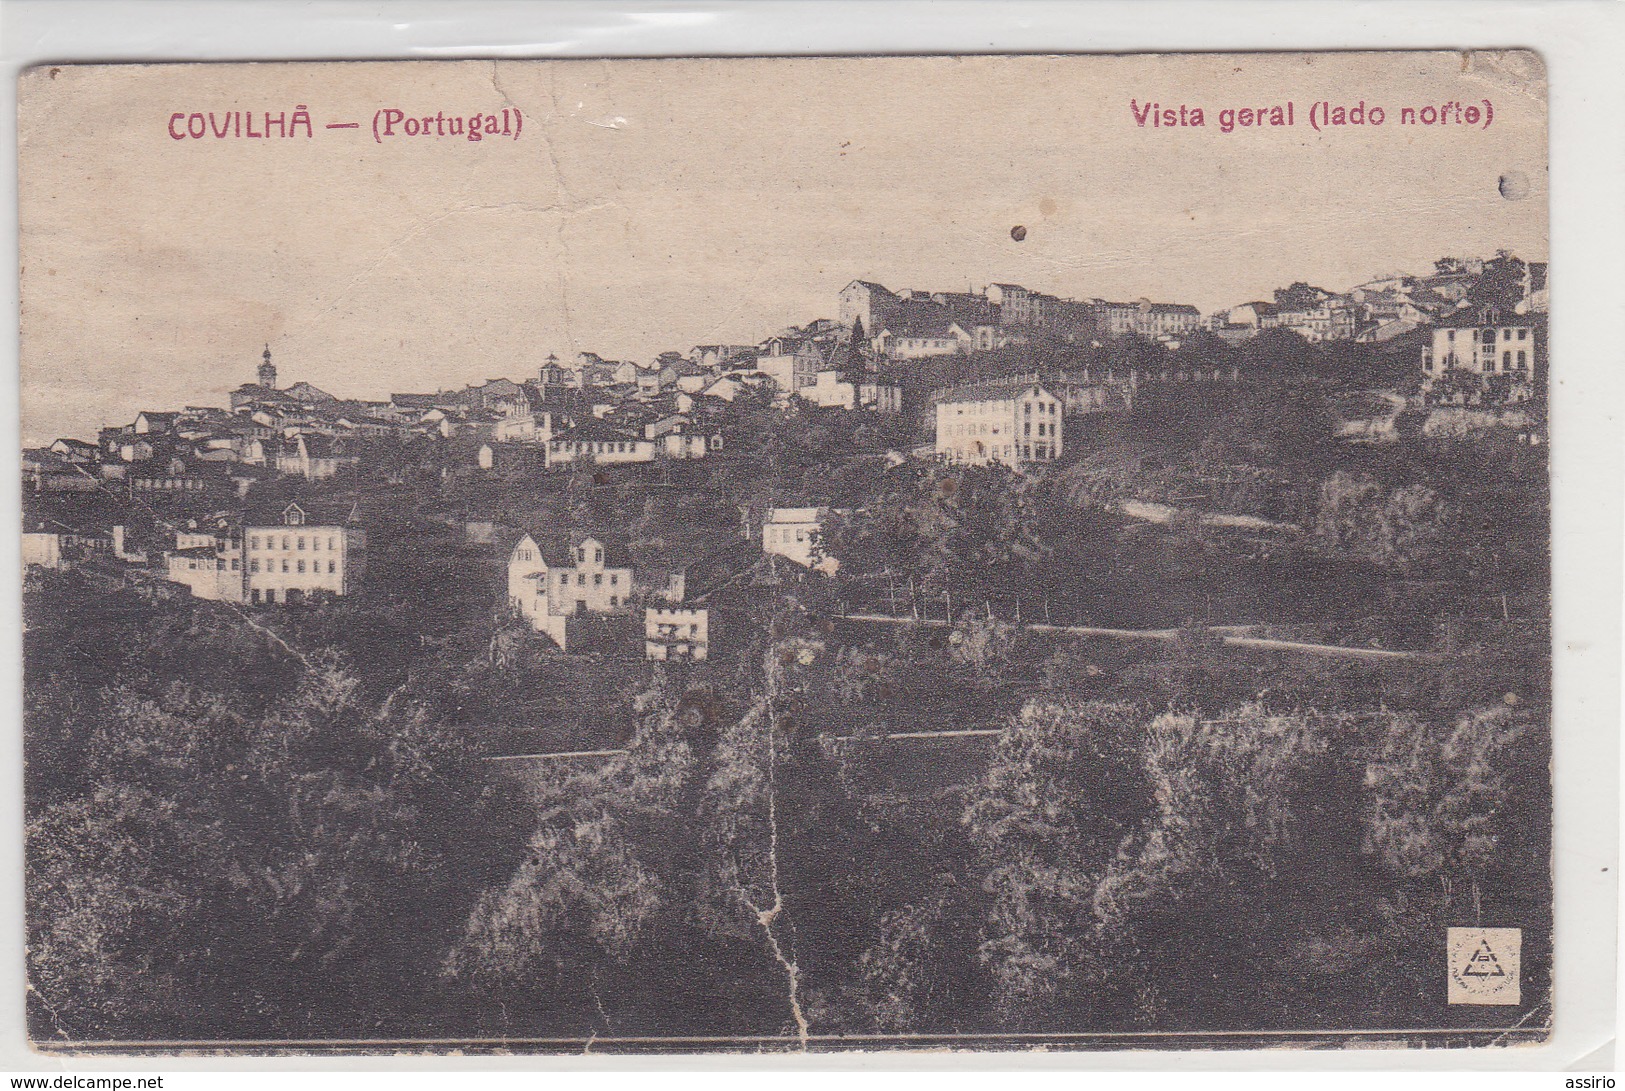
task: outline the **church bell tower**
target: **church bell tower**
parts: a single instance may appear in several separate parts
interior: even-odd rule
[[[263,356],[263,362],[257,369],[258,384],[262,387],[269,389],[276,389],[277,371],[271,360],[271,353],[267,343]]]

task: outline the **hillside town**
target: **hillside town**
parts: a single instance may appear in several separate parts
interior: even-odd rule
[[[332,366],[249,345],[227,404],[142,408],[131,420],[23,452],[31,925],[43,1019],[98,1036],[201,1036],[633,1034],[716,1028],[805,1045],[812,1033],[915,1034],[959,1027],[1136,1029],[1149,1019],[1256,1028],[1261,1012],[1371,1010],[1394,1027],[1428,1020],[1443,920],[1518,919],[1537,937],[1549,910],[1544,842],[1549,698],[1546,267],[1503,252],[1330,292],[1301,281],[1205,316],[1190,304],[1071,299],[1004,282],[961,293],[846,283],[823,316],[744,344],[699,344],[634,362],[581,352],[452,389],[345,398],[325,389]],[[160,989],[80,989],[152,956],[148,936],[185,925]],[[695,980],[678,1001],[649,996],[649,972],[680,956]],[[1343,971],[1355,957],[1398,985],[1379,1001]],[[1543,954],[1525,946],[1531,994],[1545,987]]]
[[[1246,386],[1269,378],[1244,349],[1270,341],[1277,356],[1344,343],[1387,365],[1394,382],[1384,390],[1341,390],[1360,376],[1296,375],[1367,409],[1346,413],[1337,426],[1345,442],[1392,442],[1406,413],[1424,428],[1509,427],[1526,443],[1541,442],[1538,407],[1544,392],[1546,267],[1501,256],[1490,259],[1441,259],[1430,274],[1383,276],[1338,293],[1300,283],[1205,317],[1186,304],[1065,299],[1009,283],[966,292],[901,289],[855,279],[835,294],[835,317],[772,333],[756,344],[700,344],[640,363],[580,352],[567,361],[549,354],[529,376],[492,378],[452,391],[392,393],[378,400],[341,399],[303,378],[283,384],[270,346],[225,407],[189,406],[139,412],[133,421],[23,452],[25,565],[85,569],[120,584],[254,608],[287,606],[355,593],[368,579],[368,535],[359,503],[369,487],[432,489],[483,478],[670,480],[695,464],[755,457],[757,406],[783,417],[836,412],[887,423],[887,464],[1000,465],[1029,472],[1064,460],[1094,420],[1132,415],[1140,393],[1191,384]],[[784,495],[739,510],[738,542],[704,551],[643,548],[637,564],[625,555],[625,527],[496,525],[489,511],[440,512],[506,556],[505,604],[562,652],[579,646],[581,634],[619,629],[622,647],[642,646],[649,659],[707,658],[713,633],[706,583],[687,574],[702,567],[719,587],[782,579],[782,570],[831,576],[839,564],[820,544],[830,496]]]

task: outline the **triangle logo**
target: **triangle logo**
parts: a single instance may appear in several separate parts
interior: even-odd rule
[[[1447,931],[1447,1004],[1517,1005],[1521,997],[1521,929],[1502,927],[1449,927]]]
[[[1482,939],[1462,971],[1463,976],[1485,978],[1504,977],[1506,974],[1487,939]]]

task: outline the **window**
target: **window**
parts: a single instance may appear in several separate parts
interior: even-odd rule
[[[234,558],[230,562],[230,571],[240,571],[240,564],[239,560]]]
[[[612,594],[609,599],[609,603],[612,608],[618,605],[618,596]]]
[[[593,575],[593,586],[597,587],[601,587],[603,583],[603,576],[600,572]]]
[[[327,563],[327,570],[330,575],[336,572],[336,562],[330,559]]]
[[[335,548],[335,537],[331,536],[328,539],[328,547],[330,550]]]
[[[259,547],[259,539],[257,535],[251,536],[249,540],[250,548],[257,550]]]
[[[281,566],[280,571],[286,574],[289,570],[289,563],[287,559],[283,559],[281,562]]]
[[[1527,339],[1528,329],[1518,329],[1518,340],[1523,340]]]
[[[618,575],[612,573],[609,578],[610,585],[613,587],[618,585]]]
[[[260,562],[257,560],[250,560],[249,571],[252,573],[258,573],[260,570]]]
[[[600,564],[603,560],[603,553],[602,549],[595,549],[594,554],[594,561]]]
[[[305,573],[306,569],[306,562],[302,559],[297,562],[297,572],[301,574]]]
[[[578,586],[585,586],[586,579],[585,574],[579,574],[578,572],[576,582]]]
[[[297,549],[301,551],[305,550],[306,546],[306,540],[304,536],[299,536],[296,541]]]
[[[560,587],[568,587],[569,577],[567,573],[561,573],[559,579]]]
[[[1512,354],[1510,351],[1502,351],[1502,370],[1510,370],[1511,366]]]
[[[321,539],[318,537],[312,537],[312,549],[317,550],[321,549]]]
[[[1526,368],[1526,355],[1525,351],[1521,350],[1517,352],[1517,366],[1520,370]]]
[[[286,536],[281,537],[281,550],[288,550],[290,546],[289,538]]]

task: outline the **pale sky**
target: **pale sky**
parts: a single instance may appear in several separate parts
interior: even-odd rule
[[[544,357],[586,350],[637,361],[702,342],[755,342],[787,324],[834,316],[836,291],[856,276],[893,286],[957,290],[1005,281],[1064,296],[1190,302],[1207,314],[1301,279],[1337,290],[1388,271],[1428,271],[1433,258],[1511,252],[1547,259],[1545,76],[1533,54],[1416,53],[669,61],[527,61],[72,67],[34,70],[20,88],[23,442],[33,444],[131,420],[138,410],[224,403],[270,343],[284,386],[305,379],[339,396],[371,398],[533,375]],[[372,138],[375,110],[466,115],[520,109],[526,125],[519,139]],[[307,104],[316,136],[173,140],[172,113],[291,112]],[[1489,101],[1496,112],[1490,127],[1400,125],[1400,107]],[[1306,116],[1313,101],[1350,105],[1384,106],[1385,124],[1313,131]],[[1218,110],[1292,101],[1296,125],[1219,131]],[[1138,127],[1130,101],[1203,107],[1206,128]],[[1497,185],[1503,175],[1527,179],[1528,197],[1509,201]]]

